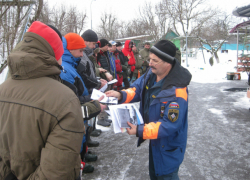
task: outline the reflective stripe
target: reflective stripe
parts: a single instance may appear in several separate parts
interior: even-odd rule
[[[127,95],[127,98],[125,102],[123,103],[129,103],[134,97],[136,93],[135,94],[136,89],[134,86],[133,88],[125,89],[127,90],[123,90],[121,91],[125,91]]]
[[[187,93],[186,88],[187,90],[186,86],[185,88],[176,89],[176,97],[180,97],[186,100],[187,102],[187,95],[188,97]]]
[[[152,122],[148,124],[145,124],[144,126],[143,135],[143,139],[157,139],[158,135],[159,127],[161,124],[161,122],[154,123]]]

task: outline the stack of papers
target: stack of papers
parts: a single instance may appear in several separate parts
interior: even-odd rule
[[[104,96],[103,100],[100,101],[100,103],[111,104],[118,104],[118,99],[114,97],[107,97],[106,94],[96,89],[93,89],[91,96],[91,99],[96,100],[97,100],[102,96]]]
[[[109,112],[111,116],[113,124],[114,132],[117,133],[126,132],[126,128],[130,128],[130,126],[128,126],[127,122],[129,122],[135,125],[139,125],[144,123],[143,120],[143,119],[139,111],[134,104],[122,104],[120,105],[111,105],[109,106],[110,112]]]

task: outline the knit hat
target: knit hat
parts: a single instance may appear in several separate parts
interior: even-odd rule
[[[55,55],[56,60],[59,60],[63,54],[64,51],[62,42],[59,35],[61,33],[54,27],[54,29],[46,25],[39,21],[34,21],[31,25],[27,32],[31,32],[36,34],[40,36],[46,40],[49,43],[53,50]],[[59,34],[57,33],[59,32]]]
[[[79,35],[75,33],[69,33],[64,36],[67,42],[67,49],[70,50],[81,49],[86,47],[85,43],[82,37]]]
[[[62,36],[59,30],[53,26],[51,25],[46,25],[48,26],[54,30],[59,36],[62,41]]]
[[[93,31],[89,29],[90,30],[87,30],[80,36],[85,40],[83,41],[96,42],[98,41],[98,37],[96,33]]]
[[[121,42],[116,42],[116,47],[122,46]]]
[[[171,41],[167,40],[162,40],[158,42],[155,45],[150,48],[150,52],[151,52],[157,56],[164,61],[169,62],[167,63],[173,64],[175,55],[176,55],[176,47]]]
[[[101,48],[109,44],[109,43],[106,39],[102,39],[98,41],[99,47]]]

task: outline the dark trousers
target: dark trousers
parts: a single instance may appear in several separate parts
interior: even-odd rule
[[[130,84],[127,77],[123,79],[124,85],[125,88],[129,88],[130,86]]]
[[[161,176],[156,176],[155,174],[155,170],[153,160],[152,149],[150,144],[149,147],[149,171],[150,179],[153,180],[179,180],[178,174],[179,168],[178,168],[173,172],[169,174]]]

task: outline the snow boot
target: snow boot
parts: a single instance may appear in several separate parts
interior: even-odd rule
[[[82,171],[82,173],[92,173],[94,171],[94,167],[92,165],[85,163],[85,165]]]
[[[90,133],[90,136],[96,137],[100,136],[101,132],[96,129],[94,130]]]
[[[86,140],[88,148],[89,147],[98,147],[99,146],[99,142],[97,141],[93,141],[90,139],[90,135],[92,131],[92,127],[88,127],[87,130],[86,136],[87,140]]]
[[[98,156],[89,152],[85,154],[85,161],[88,162],[92,162],[96,161],[98,157],[96,157]]]
[[[103,116],[102,118],[98,119],[98,120],[97,124],[105,127],[109,127],[110,125],[110,123],[104,120]]]

